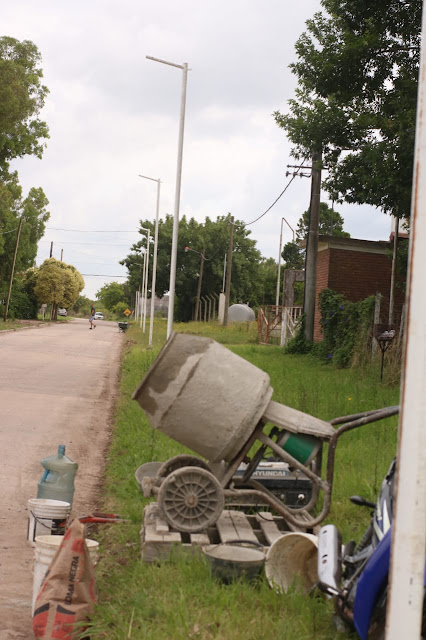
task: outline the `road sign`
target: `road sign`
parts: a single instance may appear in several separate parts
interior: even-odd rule
[[[124,312],[125,315],[128,316],[132,313],[129,309],[126,309]]]

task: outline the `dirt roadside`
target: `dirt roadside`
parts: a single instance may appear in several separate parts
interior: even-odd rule
[[[112,417],[117,392],[121,350],[124,342],[116,323],[98,322],[95,330],[89,331],[87,320],[77,321],[0,335],[0,479],[0,640],[33,639],[31,619],[33,548],[26,540],[28,515],[26,507],[28,499],[36,496],[37,484],[42,474],[41,459],[56,452],[58,444],[65,444],[67,454],[79,464],[72,515],[83,515],[94,510],[98,500],[106,453],[111,435]]]

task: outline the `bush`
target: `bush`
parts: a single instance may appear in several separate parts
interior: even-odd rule
[[[295,336],[287,342],[284,348],[284,353],[293,354],[305,354],[310,352],[313,348],[313,344],[307,341],[304,336],[305,322],[305,314],[302,314],[297,321],[298,325]]]
[[[357,364],[361,364],[371,349],[372,330],[371,332],[374,315],[375,296],[371,296],[365,300],[355,303],[349,301],[341,294],[337,293],[330,289],[324,289],[319,295],[319,304],[321,315],[321,324],[324,340],[315,349],[315,353],[322,359],[333,362],[339,367],[347,367],[352,364],[356,355]]]
[[[117,320],[124,321],[125,317],[124,311],[128,308],[128,304],[125,302],[118,302],[112,309],[112,311],[115,315]]]
[[[33,287],[27,281],[20,279],[16,279],[13,283],[9,304],[8,314],[8,318],[13,319],[37,319],[38,304],[33,291]],[[0,305],[0,311],[1,315],[4,315],[5,305],[7,294],[6,286],[0,289],[0,299],[4,300],[4,303]]]

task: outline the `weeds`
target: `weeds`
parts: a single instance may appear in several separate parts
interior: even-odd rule
[[[90,637],[94,639],[123,640],[128,638],[148,640],[337,640],[355,637],[351,634],[338,632],[333,627],[331,602],[318,595],[308,597],[295,591],[282,596],[271,590],[264,579],[254,585],[238,582],[224,587],[211,576],[209,567],[201,555],[183,555],[177,548],[168,560],[152,564],[142,563],[140,555],[140,528],[146,501],[141,494],[133,474],[139,465],[154,460],[163,461],[183,451],[183,447],[152,428],[137,403],[131,400],[131,395],[154,360],[164,342],[166,329],[164,321],[155,321],[153,350],[146,350],[147,339],[135,324],[129,329],[121,373],[120,394],[116,412],[116,426],[107,462],[104,509],[122,514],[130,521],[98,529],[96,535],[101,545],[101,559],[97,568],[99,602],[91,622]],[[349,369],[339,370],[326,365],[309,355],[284,355],[281,348],[255,344],[255,331],[245,326],[223,328],[214,324],[190,323],[176,328],[181,331],[206,335],[231,346],[232,351],[269,373],[275,400],[326,420],[342,415],[397,404],[399,387],[380,383],[376,366],[358,371]],[[349,495],[360,494],[369,499],[375,498],[389,463],[395,454],[397,419],[393,418],[343,435],[337,446],[332,507],[328,520],[342,528],[343,540],[359,539],[369,517],[368,510],[361,510],[349,502]]]

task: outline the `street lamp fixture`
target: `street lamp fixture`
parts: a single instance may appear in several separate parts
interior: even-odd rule
[[[150,56],[146,56],[147,59],[151,60],[183,70],[182,83],[181,102],[178,145],[177,168],[175,193],[174,214],[172,244],[169,292],[168,320],[167,327],[167,338],[169,338],[173,328],[174,305],[176,274],[177,251],[179,215],[182,168],[183,144],[185,115],[188,63],[177,64]]]

